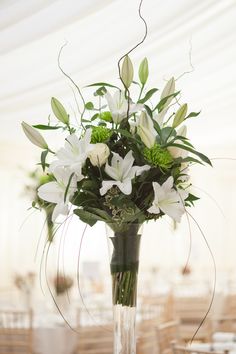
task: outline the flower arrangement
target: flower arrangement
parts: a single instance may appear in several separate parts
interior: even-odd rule
[[[35,273],[31,272],[28,272],[28,273],[23,276],[23,275],[16,274],[14,277],[14,285],[20,290],[24,292],[31,292],[33,287],[35,283]]]
[[[51,98],[51,106],[55,119],[47,124],[29,125],[23,121],[22,128],[30,141],[42,149],[40,165],[53,179],[38,188],[38,197],[53,206],[52,221],[57,223],[61,215],[67,216],[71,210],[85,223],[92,226],[100,220],[108,225],[113,232],[111,239],[113,246],[112,258],[110,262],[115,326],[114,353],[135,353],[135,318],[133,310],[136,304],[138,268],[139,264],[140,227],[145,221],[156,220],[167,214],[175,222],[180,222],[182,215],[187,212],[186,208],[192,206],[198,198],[190,192],[189,167],[193,164],[212,164],[208,157],[196,150],[187,137],[187,128],[185,124],[189,119],[197,117],[201,112],[189,112],[187,103],[180,104],[180,92],[176,88],[176,81],[173,77],[166,83],[160,95],[156,87],[147,89],[149,70],[148,61],[145,57],[138,68],[138,81],[134,80],[134,68],[129,56],[125,54],[121,67],[118,63],[121,87],[105,82],[94,83],[88,86],[93,92],[93,100],[86,102],[79,87],[59,66],[62,72],[75,85],[83,104],[82,110],[78,106],[78,118],[79,124],[75,124],[62,103],[56,98]],[[55,153],[38,130],[61,131],[67,135],[62,134],[64,145]]]
[[[31,142],[43,149],[40,163],[43,169],[48,171],[51,181],[40,186],[38,190],[39,198],[53,205],[52,222],[56,221],[60,214],[67,215],[71,204],[75,207],[73,211],[82,221],[92,226],[98,221],[103,221],[111,226],[116,231],[122,231],[124,224],[136,223],[141,224],[145,221],[159,218],[166,214],[179,223],[186,207],[193,205],[198,198],[188,191],[188,167],[193,163],[211,163],[207,157],[195,149],[187,137],[187,129],[185,123],[188,119],[198,116],[200,112],[188,112],[187,104],[179,104],[178,97],[180,93],[175,87],[175,79],[171,78],[166,84],[158,99],[153,99],[158,91],[157,87],[145,91],[149,73],[148,62],[146,58],[140,64],[138,73],[140,82],[133,81],[134,72],[133,65],[130,59],[127,55],[123,61],[120,76],[125,89],[120,88],[109,83],[96,83],[88,86],[95,88],[94,97],[97,103],[84,101],[83,111],[80,115],[80,125],[75,127],[63,105],[54,97],[51,101],[51,108],[58,122],[31,126],[24,122],[22,124],[23,130]],[[60,129],[68,132],[63,147],[55,153],[51,150],[43,137],[38,130],[50,130],[54,132]],[[139,92],[136,98],[131,97],[131,89],[134,85]],[[47,158],[49,153],[53,155],[55,159],[49,164]]]
[[[63,294],[70,289],[73,285],[73,281],[71,277],[67,276],[63,276],[59,274],[54,278],[53,282],[56,294],[56,295],[60,295]]]
[[[192,270],[190,266],[188,264],[187,266],[181,267],[180,271],[182,276],[187,276],[191,274],[192,272]]]

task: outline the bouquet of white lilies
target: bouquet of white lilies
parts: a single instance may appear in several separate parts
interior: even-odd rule
[[[158,100],[153,98],[159,89],[145,90],[148,77],[148,62],[146,58],[141,62],[139,69],[139,82],[133,81],[133,64],[127,55],[123,62],[121,70],[121,80],[125,90],[104,82],[88,85],[96,88],[94,96],[98,102],[97,106],[92,102],[84,102],[83,111],[80,115],[81,125],[76,127],[72,123],[70,117],[63,105],[54,97],[51,101],[52,110],[57,120],[54,124],[29,126],[26,122],[22,123],[23,130],[31,142],[43,149],[41,156],[41,163],[43,170],[47,169],[52,181],[41,186],[38,190],[39,197],[54,206],[52,217],[54,223],[60,214],[67,215],[69,211],[69,205],[75,205],[73,212],[83,221],[92,226],[98,221],[102,221],[115,227],[122,228],[122,224],[135,222],[140,224],[147,220],[156,219],[166,214],[178,222],[185,211],[185,207],[194,203],[197,198],[188,191],[188,166],[192,163],[211,163],[207,157],[196,150],[186,136],[187,129],[184,124],[190,117],[196,117],[199,113],[193,112],[189,113],[187,104],[180,105],[177,99],[180,92],[175,90],[175,79],[171,78],[166,84]],[[59,130],[68,131],[69,135],[65,139],[64,147],[55,153],[50,148],[38,130]],[[135,101],[131,96],[131,86],[135,86],[139,91],[138,97]],[[54,155],[54,160],[49,164],[47,163],[48,152]],[[107,89],[115,91],[113,96]]]

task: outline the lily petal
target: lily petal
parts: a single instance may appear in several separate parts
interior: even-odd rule
[[[69,210],[68,207],[68,205],[63,203],[58,203],[55,207],[52,214],[52,222],[55,222],[58,216],[61,215],[67,215]]]
[[[63,191],[60,187],[57,182],[49,182],[39,187],[38,192],[38,196],[42,199],[48,202],[55,203],[59,203],[61,200],[63,196]]]

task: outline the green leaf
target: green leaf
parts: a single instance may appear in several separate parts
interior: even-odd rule
[[[149,106],[145,105],[144,106],[144,107],[146,110],[148,114],[151,118],[153,117],[153,113]]]
[[[139,144],[140,144],[140,141],[137,139],[130,133],[126,130],[124,129],[116,129],[118,130],[114,130],[114,132],[119,132],[119,133],[127,138],[131,139],[135,141]]]
[[[153,120],[154,127],[156,131],[157,131],[159,136],[162,137],[162,131],[159,124],[153,119],[152,122]]]
[[[188,107],[187,104],[183,104],[177,111],[174,117],[173,124],[172,123],[173,128],[176,128],[178,126],[185,120],[187,112]]]
[[[48,152],[48,150],[44,150],[46,151],[42,151],[41,156],[41,164],[43,171],[45,171],[46,165],[46,159]]]
[[[193,206],[194,204],[194,202],[200,199],[200,198],[190,193],[189,194],[188,196],[185,200],[185,202],[190,202]]]
[[[154,89],[149,90],[144,97],[144,98],[141,99],[137,102],[142,104],[144,103],[152,97],[154,93],[158,91],[158,89],[156,88],[152,88]]]
[[[92,121],[85,119],[80,120],[84,123],[90,123]]]
[[[96,202],[98,198],[96,195],[91,192],[86,191],[84,192],[79,192],[74,195],[72,202],[73,205],[80,206],[85,206],[94,205]]]
[[[51,106],[54,114],[58,120],[67,125],[69,124],[69,116],[66,111],[64,107],[56,98],[52,97],[51,102]]]
[[[204,164],[199,160],[189,156],[187,157],[183,159],[182,159],[181,163],[189,162],[198,163],[202,165]]]
[[[98,208],[88,207],[87,210],[95,215],[96,215],[103,219],[103,221],[111,222],[111,220],[112,220],[110,216],[107,212],[103,210]]]
[[[111,84],[103,82],[100,82],[92,84],[85,86],[88,87],[93,87],[100,86],[109,87],[116,88],[120,90],[120,88]]]
[[[139,82],[138,84],[138,82],[133,80],[132,83],[139,86],[140,88],[141,86]]]
[[[94,190],[98,190],[99,186],[98,187],[98,182],[93,180],[83,180],[81,184],[81,188],[84,190],[92,191]]]
[[[99,113],[97,113],[92,116],[90,121],[94,121],[95,120],[99,117]]]
[[[121,78],[126,88],[129,88],[132,82],[134,74],[133,65],[128,55],[127,54],[124,58],[121,69]]]
[[[182,149],[186,150],[198,156],[203,161],[211,166],[212,166],[212,164],[209,158],[205,155],[185,145],[177,144],[175,143],[170,146],[173,146],[178,147]]]
[[[189,142],[188,138],[184,137],[180,135],[176,135],[173,139],[174,140],[169,141],[167,145],[170,146],[171,146],[171,144],[178,140],[181,140],[184,144],[189,146],[193,148],[195,147]]]
[[[105,87],[103,86],[101,87],[94,92],[94,96],[104,96],[105,95],[107,91]]]
[[[33,125],[34,128],[41,130],[54,130],[59,129],[64,127],[61,126],[57,126],[41,125]]]
[[[94,104],[92,102],[88,102],[85,104],[85,108],[88,110],[93,110],[94,108]]]
[[[68,182],[68,184],[67,184],[64,196],[64,202],[65,204],[66,200],[68,192],[71,182],[72,179],[75,173],[73,172],[70,176]]]
[[[139,67],[139,77],[140,81],[144,87],[144,85],[145,85],[148,78],[149,72],[148,66],[148,62],[147,58],[144,58],[141,63]]]
[[[174,129],[171,127],[165,127],[161,130],[161,134],[162,142],[163,144],[167,143],[167,140],[172,136],[174,136],[175,138],[176,133],[175,129]]]
[[[74,210],[74,214],[75,214],[79,217],[81,221],[91,226],[91,227],[95,225],[98,220],[103,221],[102,219],[97,216],[86,211],[82,209],[76,209]]]
[[[180,92],[179,90],[178,92],[171,94],[170,95],[165,97],[159,101],[159,102],[155,108],[153,110],[154,112],[157,108],[159,113],[164,109],[166,104],[169,99],[169,98],[173,97],[173,98],[177,96]]]
[[[192,112],[186,116],[185,120],[189,118],[198,116],[201,112],[201,111],[197,112]]]

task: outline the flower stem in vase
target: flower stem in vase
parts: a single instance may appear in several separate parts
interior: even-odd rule
[[[136,354],[136,348],[135,324],[136,314],[137,286],[138,277],[139,257],[139,252],[141,236],[138,232],[140,225],[133,225],[120,232],[114,232],[114,237],[110,237],[113,245],[113,250],[111,262],[112,288],[113,309],[114,323],[114,354]]]

